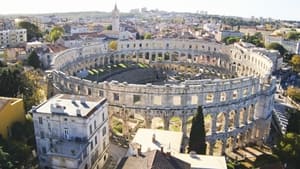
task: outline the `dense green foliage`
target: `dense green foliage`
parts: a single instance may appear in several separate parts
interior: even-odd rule
[[[292,87],[288,87],[287,91],[287,95],[297,102],[300,102],[300,88]]]
[[[239,42],[240,38],[238,37],[227,37],[222,40],[226,45],[228,45],[232,44],[236,42]]]
[[[292,32],[288,32],[286,35],[286,39],[291,40],[296,40],[300,39],[300,33],[295,31],[290,31]]]
[[[28,57],[28,64],[36,69],[39,68],[41,68],[41,63],[39,59],[39,57],[35,51],[32,51]]]
[[[152,39],[152,35],[149,33],[145,33],[144,35],[144,39]]]
[[[197,110],[197,114],[193,117],[191,130],[190,134],[189,145],[189,152],[194,151],[198,154],[206,154],[206,147],[205,138],[206,138],[205,134],[204,121],[203,110],[201,106],[199,106]]]
[[[291,59],[291,63],[293,67],[293,70],[297,72],[300,72],[300,55],[293,55],[293,57]]]
[[[21,73],[22,73],[23,69],[18,65],[14,66],[9,66],[1,65],[4,67],[0,67],[0,96],[12,97],[16,97],[20,94],[20,90],[22,85],[21,82],[23,77]]]
[[[117,41],[111,41],[109,44],[109,49],[114,51],[117,50],[118,45]]]
[[[42,35],[42,34],[38,27],[36,25],[29,22],[27,22],[23,21],[25,22],[20,22],[18,25],[19,28],[27,29],[27,41],[32,41],[37,39],[43,36]]]
[[[64,35],[64,29],[61,27],[55,26],[57,27],[53,27],[49,33],[49,39],[51,42],[55,42],[57,40],[62,36]]]
[[[34,70],[24,72],[24,69],[19,64],[15,64],[17,65],[9,66],[5,65],[1,67],[0,68],[0,96],[9,97],[23,97],[25,108],[27,110],[29,110],[33,105],[37,105],[44,97],[44,95],[42,87],[40,84],[41,77],[40,73]]]
[[[263,155],[258,156],[254,162],[254,166],[257,168],[258,167],[263,168],[261,167],[266,166],[271,164],[278,163],[280,162],[279,158],[275,155],[271,154],[261,154]]]
[[[32,150],[34,149],[35,145],[34,135],[33,124],[31,118],[27,118],[27,119],[24,124],[19,122],[13,124],[12,129],[12,136],[7,139],[0,138],[0,168],[6,169],[25,168],[31,168],[35,163],[34,159],[32,155]]]
[[[283,163],[287,163],[288,168],[296,168],[296,166],[300,166],[300,135],[295,133],[287,133],[287,134],[283,136],[274,151],[280,158]]]
[[[267,45],[266,48],[269,49],[278,50],[282,56],[283,55],[288,51],[281,45],[282,44],[277,43],[271,43]]]
[[[264,47],[263,39],[263,35],[259,32],[255,33],[254,35],[250,36],[249,34],[244,36],[243,39],[244,42],[247,42],[253,44],[258,47]]]
[[[290,110],[289,113],[289,117],[288,121],[289,121],[287,128],[287,131],[290,132],[300,134],[300,111],[298,110]]]
[[[108,25],[106,28],[106,30],[112,30],[112,25]]]

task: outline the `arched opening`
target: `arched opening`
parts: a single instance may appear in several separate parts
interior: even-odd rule
[[[164,60],[168,60],[166,61],[170,60],[170,55],[167,51],[164,55]]]
[[[133,117],[129,117],[132,118],[132,123],[133,121],[136,125],[134,126],[141,128],[147,128],[152,126],[146,126],[148,125],[146,119],[144,118],[145,117],[137,113],[136,114],[135,112]]]
[[[225,121],[226,123],[225,114],[222,112],[217,115],[216,126],[217,130],[216,128],[216,132],[224,132],[225,130]]]
[[[239,116],[239,126],[241,126],[247,124],[245,123],[246,117],[245,119],[246,115],[246,108],[242,108],[240,111]]]
[[[206,103],[212,103],[213,101],[214,95],[212,93],[208,93],[206,96]]]
[[[248,111],[248,119],[247,117],[248,122],[249,122],[253,121],[254,117],[254,106],[255,105],[251,104]]]
[[[228,123],[228,130],[230,131],[234,129],[235,127],[235,118],[236,112],[233,110],[229,112]]]
[[[226,101],[226,93],[225,92],[221,92],[220,101],[222,102]]]
[[[219,140],[216,140],[213,151],[213,155],[220,156],[224,153],[222,152],[223,150],[223,144],[222,140],[218,139]]]
[[[182,127],[182,121],[180,117],[178,116],[174,116],[170,119],[169,124],[169,130],[172,131],[181,131]]]
[[[211,135],[212,129],[211,131],[212,125],[212,116],[210,114],[206,114],[208,115],[205,115],[204,121],[205,125],[205,131],[206,135]]]
[[[154,117],[151,121],[152,121],[151,124],[151,128],[154,129],[162,129],[163,131],[164,127],[164,120],[162,118],[158,117]]]
[[[172,61],[178,61],[178,56],[179,56],[178,52],[173,52],[171,56]]]
[[[228,152],[232,152],[234,148],[233,146],[234,146],[233,142],[234,144],[234,139],[231,135],[231,137],[227,138],[226,143],[226,147],[225,151]]]
[[[211,155],[209,154],[210,152],[210,143],[206,141],[206,155]]]

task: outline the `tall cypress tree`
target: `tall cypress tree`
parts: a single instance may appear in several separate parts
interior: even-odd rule
[[[190,134],[189,145],[189,152],[194,151],[198,154],[205,154],[206,152],[205,134],[204,119],[202,109],[203,111],[202,106],[199,106],[197,110],[197,114],[193,117],[191,130]]]

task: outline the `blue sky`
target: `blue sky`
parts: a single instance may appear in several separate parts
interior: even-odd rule
[[[300,14],[298,13],[300,6],[300,0],[228,0],[83,0],[18,0],[2,0],[0,14],[27,13],[37,13],[60,12],[87,11],[111,11],[116,1],[121,12],[126,12],[133,8],[147,7],[149,9],[160,9],[168,11],[190,12],[194,12],[203,10],[208,11],[209,14],[214,14],[249,17],[253,16],[260,17],[270,17],[280,19],[300,20]]]

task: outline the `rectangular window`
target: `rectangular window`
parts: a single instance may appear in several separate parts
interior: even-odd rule
[[[99,90],[99,96],[102,97],[104,96],[104,92],[101,90]]]
[[[114,102],[115,101],[119,101],[119,94],[117,93],[113,93]]]
[[[42,153],[45,154],[46,154],[46,147],[42,147]]]
[[[95,136],[95,145],[97,145],[97,140],[98,142],[97,137],[97,136]]]
[[[154,96],[153,99],[153,103],[156,105],[161,105],[162,104],[162,100],[161,96]]]
[[[44,133],[45,132],[41,131],[40,132],[41,139],[44,139],[45,138]]]
[[[141,102],[141,96],[139,95],[133,95],[133,103],[136,104],[140,104]]]
[[[94,120],[94,129],[98,128],[97,127],[96,120]]]
[[[197,105],[198,103],[198,96],[197,95],[193,95],[192,97],[191,95],[191,104],[193,105]]]
[[[92,125],[89,126],[90,132],[91,135],[92,133]]]
[[[173,105],[178,105],[176,106],[181,105],[181,96],[173,96]]]
[[[102,122],[105,120],[104,113],[103,111],[102,116]]]
[[[106,132],[106,127],[107,126],[103,127],[102,131],[102,135],[105,136]]]
[[[91,141],[91,148],[90,146],[92,152],[94,146],[93,144],[93,141]]]
[[[39,120],[39,124],[43,124],[43,120],[42,117],[39,117],[38,120]]]
[[[70,138],[69,133],[69,129],[68,128],[64,128],[64,138],[68,140]]]

